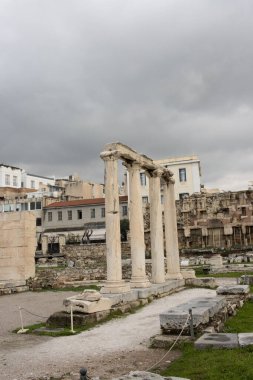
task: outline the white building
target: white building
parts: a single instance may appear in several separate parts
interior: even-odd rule
[[[17,188],[17,189],[22,188],[33,189],[37,190],[41,188],[41,185],[48,185],[55,186],[55,179],[47,177],[26,173],[27,172],[23,169],[9,165],[4,164],[0,164],[0,187]]]
[[[21,168],[15,167],[10,165],[0,164],[0,187],[4,187],[19,188],[21,187],[22,177],[23,170]]]
[[[175,196],[176,200],[181,199],[194,193],[201,191],[201,176],[200,161],[197,155],[191,155],[193,156],[188,156],[167,158],[159,160],[154,161],[155,163],[165,167],[172,171],[174,175],[175,185]],[[148,177],[145,172],[140,172],[140,179],[142,187],[142,193],[143,203],[147,203],[149,200],[149,182]]]
[[[41,188],[41,185],[45,185],[45,186],[49,185],[54,186],[55,184],[55,179],[53,178],[46,177],[33,174],[28,174],[30,173],[23,172],[22,177],[22,181],[21,186],[25,188],[28,188],[37,190]]]

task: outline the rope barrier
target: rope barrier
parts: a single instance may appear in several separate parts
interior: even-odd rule
[[[174,342],[173,343],[169,349],[163,356],[162,358],[153,365],[146,370],[147,371],[149,371],[158,365],[169,353],[173,348],[179,339],[183,332],[191,316],[190,314],[189,314],[183,327],[181,331]]]
[[[34,316],[46,319],[49,317],[42,316],[31,312],[23,307],[20,307],[20,310],[23,310],[28,313]]]

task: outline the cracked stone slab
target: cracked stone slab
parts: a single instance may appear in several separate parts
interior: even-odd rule
[[[240,333],[238,334],[239,346],[244,347],[244,346],[253,345],[253,333]]]
[[[186,321],[189,314],[189,309],[192,309],[193,325],[195,328],[201,325],[207,324],[212,317],[216,314],[226,305],[226,301],[224,297],[218,297],[211,297],[197,298],[186,303],[179,305],[178,306],[160,314],[160,324],[162,329],[166,331],[177,331],[182,329]],[[187,324],[189,326],[189,320]]]
[[[196,341],[195,340],[194,346],[199,349],[212,348],[235,348],[239,347],[238,336],[237,334],[218,333],[214,333],[208,334],[207,333],[203,335]]]

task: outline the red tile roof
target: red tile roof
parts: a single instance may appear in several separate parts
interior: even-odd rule
[[[56,202],[52,203],[45,207],[46,208],[70,207],[74,206],[91,205],[101,205],[105,204],[105,198],[96,198],[92,199],[83,199],[68,201],[64,201]],[[120,202],[127,202],[128,200],[128,196],[120,196],[119,199]]]

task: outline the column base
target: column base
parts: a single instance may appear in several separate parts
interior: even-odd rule
[[[101,288],[100,293],[103,294],[117,294],[126,293],[131,291],[130,284],[125,282],[126,281],[107,281],[105,284],[105,286]]]
[[[171,280],[176,279],[182,279],[184,278],[182,274],[179,272],[175,273],[166,273],[166,280],[170,280],[171,278]]]
[[[134,277],[130,280],[130,284],[131,288],[147,288],[151,286],[151,285],[148,279],[146,278],[142,278]]]

